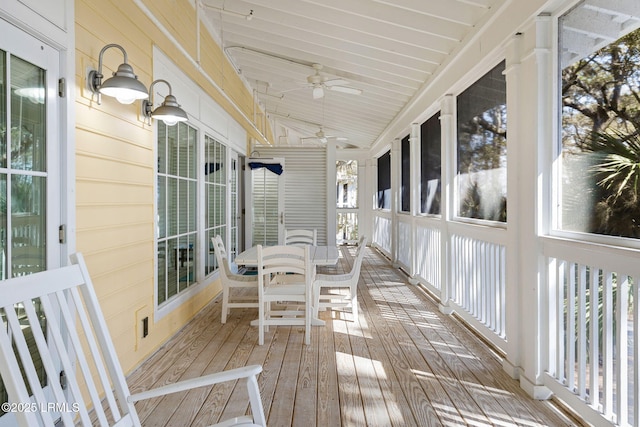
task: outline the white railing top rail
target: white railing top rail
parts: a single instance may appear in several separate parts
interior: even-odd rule
[[[640,275],[640,250],[636,249],[620,247],[589,242],[583,242],[562,238],[545,236],[541,239],[542,243],[542,251],[543,255],[557,258],[566,259],[585,265],[589,265],[602,267],[606,266],[608,270],[624,273],[633,276]]]

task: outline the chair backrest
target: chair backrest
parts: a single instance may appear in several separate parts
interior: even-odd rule
[[[289,273],[306,275],[306,279],[310,284],[311,276],[306,274],[311,270],[312,266],[310,259],[310,252],[309,245],[299,246],[295,245],[289,246],[266,246],[258,245],[257,250],[259,283],[261,288],[268,283],[268,278],[280,274],[287,274]]]
[[[365,251],[366,246],[368,242],[368,238],[362,235],[359,241],[355,260],[352,266],[350,273],[351,277],[359,277],[362,263]]]
[[[285,229],[285,234],[284,245],[317,245],[317,229],[308,230],[304,229]]]
[[[0,311],[5,325],[0,325],[0,374],[7,390],[10,402],[19,403],[30,402],[29,389],[38,408],[69,408],[59,412],[64,425],[73,426],[76,415],[81,425],[92,425],[92,417],[97,418],[102,426],[121,421],[123,425],[140,425],[133,403],[126,402],[130,394],[85,264],[81,255],[72,256],[73,265],[14,278],[0,282]],[[54,425],[51,411],[22,411],[14,413],[19,426]],[[48,379],[49,391],[44,390],[37,372],[43,368]],[[61,364],[66,384],[63,390],[57,360]],[[88,411],[92,409],[95,411],[91,418]],[[25,372],[22,376],[20,365]]]
[[[224,244],[220,235],[215,235],[217,236],[212,237],[212,242],[214,249],[215,255],[222,275],[228,278],[232,276],[233,272],[231,271],[227,256],[227,253]]]

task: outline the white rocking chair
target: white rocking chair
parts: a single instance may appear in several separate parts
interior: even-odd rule
[[[102,426],[141,426],[134,402],[199,387],[210,386],[223,382],[244,379],[248,390],[252,416],[242,415],[215,426],[248,425],[266,425],[257,379],[263,367],[255,365],[221,372],[179,382],[132,395],[129,390],[95,293],[90,277],[81,255],[77,254],[72,257],[73,265],[15,278],[0,282],[0,311],[4,323],[0,328],[0,375],[8,393],[10,403],[36,409],[19,411],[4,416],[15,416],[17,425],[24,427],[41,426],[92,426],[92,419]],[[41,364],[46,372],[48,389],[46,397],[36,370],[36,364]],[[65,374],[64,381],[55,361],[59,361]],[[57,408],[60,412],[55,414],[41,408]],[[42,307],[43,314],[36,313],[35,306]]]

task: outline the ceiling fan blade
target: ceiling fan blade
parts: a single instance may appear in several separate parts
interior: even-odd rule
[[[327,88],[334,91],[350,94],[356,95],[360,95],[362,92],[362,90],[355,88],[343,86],[328,86]]]
[[[324,137],[328,139],[332,139],[338,141],[346,141],[349,139],[345,137],[344,137],[329,135],[325,135]]]
[[[330,79],[332,80],[328,80],[324,81],[324,84],[328,87],[339,85],[347,85],[350,83],[349,82],[343,79]]]

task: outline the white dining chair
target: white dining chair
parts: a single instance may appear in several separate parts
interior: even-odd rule
[[[284,241],[285,245],[310,245],[317,246],[317,229],[285,229],[285,237]]]
[[[313,283],[314,315],[317,318],[319,310],[334,307],[351,307],[354,320],[358,319],[357,285],[359,280],[361,267],[365,250],[368,240],[367,236],[362,236],[359,241],[354,261],[350,271],[343,274],[317,274]],[[342,293],[323,293],[323,290],[338,290],[341,289],[346,289],[346,294]]]
[[[258,278],[254,275],[246,275],[236,274],[231,271],[230,265],[224,244],[220,235],[211,238],[216,258],[218,263],[223,291],[222,306],[221,323],[226,323],[227,317],[232,308],[258,308],[258,296],[257,292],[258,286]],[[231,295],[234,289],[238,290],[245,289],[250,289],[250,291],[246,291],[241,295]]]
[[[141,426],[134,402],[203,387],[208,387],[225,382],[232,382],[231,389],[237,380],[248,388],[237,416],[215,426],[244,425],[266,426],[266,422],[257,379],[263,368],[259,365],[252,365],[192,378],[164,385],[157,388],[132,394],[129,389],[88,271],[81,254],[71,256],[72,265],[0,281],[0,311],[5,324],[0,327],[0,376],[8,394],[8,403],[27,409],[3,415],[4,422],[22,427],[45,426]],[[43,385],[37,372],[43,368],[48,379]],[[42,312],[36,311],[35,301],[39,301]],[[245,416],[247,405],[251,407],[251,416]],[[62,408],[55,414],[52,408]],[[16,417],[7,421],[4,417]]]
[[[270,325],[303,325],[305,330],[305,344],[310,345],[312,306],[312,285],[316,268],[310,261],[310,245],[298,246],[276,246],[264,247],[258,244],[257,248],[258,260],[258,285],[259,307],[258,311],[259,345],[264,345],[264,334],[268,329]]]

